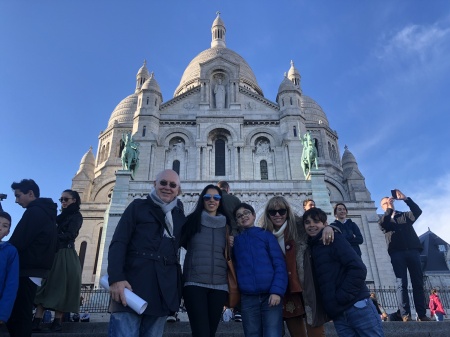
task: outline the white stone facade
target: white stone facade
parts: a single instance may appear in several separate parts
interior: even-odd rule
[[[281,80],[276,102],[266,99],[250,67],[242,57],[226,47],[224,24],[219,14],[213,23],[211,47],[197,55],[186,68],[172,99],[164,102],[159,86],[153,74],[149,74],[145,63],[137,72],[135,92],[120,102],[110,117],[107,128],[100,134],[96,159],[90,149],[83,158],[78,172],[71,187],[81,193],[84,222],[76,243],[83,260],[83,284],[93,284],[106,270],[107,249],[114,229],[124,209],[134,198],[145,197],[150,190],[156,174],[167,167],[179,170],[183,193],[180,197],[188,214],[192,210],[198,195],[206,184],[225,180],[229,182],[233,194],[254,206],[259,217],[268,199],[275,195],[284,195],[299,215],[303,214],[302,201],[310,197],[331,216],[333,203],[345,202],[351,219],[359,225],[364,238],[362,249],[364,262],[368,268],[367,281],[377,286],[394,285],[394,278],[387,252],[384,236],[378,227],[376,208],[353,155],[346,149],[340,160],[337,132],[330,128],[326,115],[316,102],[302,93],[299,73],[292,61],[288,74]],[[132,179],[130,174],[121,170],[120,154],[122,133],[132,131],[134,140],[140,144],[139,168]],[[302,146],[299,136],[311,131],[318,153],[319,170],[312,173],[310,180],[306,180],[300,165]]]

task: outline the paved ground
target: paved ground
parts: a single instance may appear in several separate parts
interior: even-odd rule
[[[383,326],[386,337],[450,337],[450,320],[443,322],[384,322]],[[108,322],[90,322],[88,323],[63,323],[63,333],[59,333],[33,334],[33,337],[39,336],[52,337],[107,337]],[[185,322],[178,322],[174,323],[168,323],[165,330],[164,337],[187,337],[191,336],[189,323]],[[216,337],[243,337],[242,324],[235,322],[229,322],[225,323],[220,323]],[[336,332],[332,323],[326,323],[326,337],[337,337]],[[8,333],[5,331],[4,327],[0,327],[0,337],[7,337]],[[289,337],[287,333],[285,337]]]

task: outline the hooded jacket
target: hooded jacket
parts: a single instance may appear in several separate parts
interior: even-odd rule
[[[17,225],[9,241],[17,249],[19,256],[19,277],[38,277],[45,278],[52,266],[54,257],[57,249],[57,232],[56,223],[57,205],[49,198],[38,198],[29,203],[21,219]]]
[[[16,248],[7,242],[2,242],[0,245],[0,275],[2,275],[0,278],[0,321],[7,322],[10,316],[15,300],[18,287],[18,268],[19,264],[17,251]]]

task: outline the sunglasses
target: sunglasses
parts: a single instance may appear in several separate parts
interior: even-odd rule
[[[280,216],[284,216],[287,212],[287,209],[280,209],[276,210],[269,210],[267,211],[270,216],[276,216],[277,212]]]
[[[159,184],[162,186],[166,186],[169,185],[171,189],[172,188],[177,188],[178,185],[177,184],[173,182],[169,182],[165,180],[161,180],[160,182],[159,180]]]
[[[253,213],[249,210],[246,210],[244,211],[240,214],[236,214],[236,219],[239,220],[245,216],[248,216]]]
[[[61,202],[67,202],[72,199],[74,198],[61,197],[59,200]]]
[[[212,197],[215,201],[219,201],[221,200],[221,196],[218,194],[213,195],[209,194],[205,194],[203,197],[203,200],[206,201],[210,200]]]

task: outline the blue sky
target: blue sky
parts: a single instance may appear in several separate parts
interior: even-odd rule
[[[253,70],[266,98],[275,101],[278,87],[293,60],[302,77],[302,91],[318,102],[327,114],[331,128],[338,131],[341,156],[346,144],[355,156],[375,204],[393,188],[399,188],[419,204],[424,212],[416,224],[416,231],[421,234],[429,228],[450,243],[450,232],[446,227],[450,217],[450,158],[449,154],[450,58],[450,2],[446,0],[310,1],[139,1],[63,1],[0,1],[0,130],[3,158],[0,173],[0,192],[9,194],[2,206],[13,215],[13,225],[19,220],[24,209],[15,204],[10,184],[23,178],[34,178],[40,186],[42,195],[58,199],[62,190],[69,188],[84,153],[92,146],[97,151],[99,133],[106,128],[109,116],[119,102],[134,91],[136,74],[145,58],[159,83],[165,102],[171,98],[188,63],[200,52],[210,47],[210,30],[216,11],[220,10],[227,29],[227,46],[244,57]],[[397,209],[405,210],[403,202],[396,202]]]

